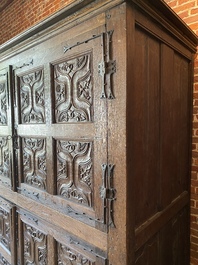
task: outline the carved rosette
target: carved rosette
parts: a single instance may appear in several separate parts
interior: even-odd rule
[[[57,193],[62,196],[66,198],[85,205],[92,207],[93,201],[92,194],[93,196],[93,180],[92,173],[93,169],[92,158],[92,142],[81,142],[58,140],[57,142]]]
[[[10,242],[11,238],[10,229],[10,213],[5,210],[4,209],[0,207],[0,244],[2,244],[9,252],[10,250]]]
[[[5,177],[10,178],[10,160],[9,147],[8,140],[4,137],[0,137],[0,175]]]
[[[58,250],[58,265],[93,265],[96,263],[94,262],[93,262],[83,255],[72,249],[60,243],[57,244]]]
[[[42,190],[46,189],[46,174],[47,176],[46,169],[46,140],[44,139],[30,138],[23,138],[23,168],[24,182],[28,184],[37,188],[44,189]]]
[[[21,117],[21,123],[34,123],[32,124],[39,123],[44,123],[45,121],[45,104],[44,89],[43,70],[38,70],[34,72],[20,77],[19,76],[20,101],[20,105],[21,109],[20,113]]]
[[[30,226],[30,225],[25,224],[23,225],[24,231],[24,264],[27,265],[33,264],[42,265],[47,265],[47,236],[40,231]]]
[[[0,83],[0,125],[7,125],[7,103],[6,88],[6,83]]]
[[[91,53],[90,53],[65,61],[54,66],[54,79],[55,101],[55,123],[80,122],[88,122],[92,121],[93,95],[92,87],[93,87],[92,75],[91,58]]]

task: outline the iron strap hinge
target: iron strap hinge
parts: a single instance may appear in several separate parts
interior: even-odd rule
[[[109,62],[105,62],[99,63],[98,68],[98,72],[102,77],[105,74],[112,74],[116,72],[116,61],[114,60],[110,60]]]
[[[113,186],[113,176],[114,168],[115,166],[111,164],[102,164],[102,185],[100,188],[100,196],[103,201],[104,219],[105,224],[109,225],[107,226],[115,227],[113,216],[113,203],[116,198],[115,196],[116,192],[116,190]]]
[[[104,60],[98,64],[98,72],[99,74],[102,78],[102,88],[101,99],[113,99],[115,98],[113,90],[112,77],[112,73],[113,75],[116,71],[116,60],[112,60],[111,56],[112,52],[112,40],[113,30],[109,31],[108,31],[102,34],[102,41],[101,45],[103,49],[103,54]]]

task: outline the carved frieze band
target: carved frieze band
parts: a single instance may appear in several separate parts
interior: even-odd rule
[[[6,82],[2,82],[4,83],[0,83],[0,125],[7,125],[7,107],[8,109],[7,102],[7,97],[6,93],[7,95],[6,86]]]
[[[20,106],[21,123],[25,124],[28,123],[44,123],[45,121],[45,106],[44,85],[44,80],[43,70],[35,70],[37,71],[18,77],[19,94]]]
[[[10,212],[9,212],[4,209],[0,207],[0,244],[1,244],[9,251],[10,251],[10,247],[11,233],[10,215]]]
[[[24,263],[25,265],[34,264],[43,265],[47,265],[47,236],[40,231],[35,228],[34,228],[29,225],[24,223],[23,225],[24,235]]]
[[[73,141],[57,140],[56,146],[57,150],[57,193],[62,196],[66,198],[85,205],[92,207],[93,205],[93,175],[92,177],[93,164],[92,157],[93,153],[93,149],[92,142],[81,142]]]
[[[44,139],[32,138],[23,138],[22,140],[23,154],[23,170],[24,182],[37,188],[39,188],[45,190],[46,188],[46,174],[47,176],[46,169],[46,140]]]
[[[7,137],[0,137],[0,176],[4,176],[5,177],[10,178],[10,170],[11,172],[10,165],[10,160],[9,145]]]
[[[71,59],[65,60],[64,62],[54,65],[54,80],[55,102],[55,123],[80,122],[88,122],[92,121],[93,101],[93,92],[92,61],[92,57],[91,52]]]
[[[60,243],[57,243],[58,253],[58,265],[64,265],[68,264],[73,265],[93,265],[96,263],[94,262],[93,262],[83,255],[72,249],[71,248]]]

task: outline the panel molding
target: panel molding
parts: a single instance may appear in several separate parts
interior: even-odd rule
[[[189,203],[189,192],[185,191],[173,201],[172,202],[169,206],[164,209],[163,211],[159,212],[153,216],[135,230],[135,249],[136,251],[147,242],[147,240],[157,233],[165,224],[175,216],[175,213],[177,213]]]
[[[37,216],[42,219],[51,220],[52,223],[57,226],[72,234],[104,251],[107,251],[107,234],[81,222],[63,214],[38,202],[32,200],[25,196],[9,190],[0,184],[1,193],[5,196],[3,197],[13,203],[17,203],[17,206],[29,211]]]

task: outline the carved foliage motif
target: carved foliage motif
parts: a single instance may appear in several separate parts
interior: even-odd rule
[[[44,189],[46,188],[46,143],[45,139],[28,138],[24,138],[23,141],[23,166],[24,182],[37,188]]]
[[[58,265],[93,265],[96,263],[91,261],[90,260],[82,255],[83,254],[78,253],[72,249],[62,244],[58,243]]]
[[[4,137],[0,137],[0,175],[5,177],[10,178],[10,160],[9,149],[8,140]]]
[[[77,57],[56,65],[54,67],[54,78],[55,100],[55,120],[57,123],[76,122],[84,122],[91,121],[91,117],[93,101],[92,88],[92,78],[91,59],[91,55],[89,52],[88,54]]]
[[[4,257],[0,254],[0,265],[11,265]]]
[[[7,103],[6,88],[6,83],[0,83],[0,125],[6,125],[7,123]]]
[[[0,208],[0,242],[5,248],[6,246],[6,249],[10,251],[10,237],[11,239],[10,230],[10,213],[5,210],[2,208]]]
[[[24,224],[24,264],[27,265],[33,264],[42,265],[47,265],[47,236],[38,230],[26,224]]]
[[[20,96],[21,114],[21,122],[24,123],[44,123],[45,121],[45,111],[44,107],[45,107],[44,91],[43,70],[38,70],[34,72],[20,77],[19,78]]]
[[[57,188],[58,194],[64,197],[86,205],[92,207],[92,188],[93,184],[92,173],[92,142],[80,142],[59,140],[57,142]]]

